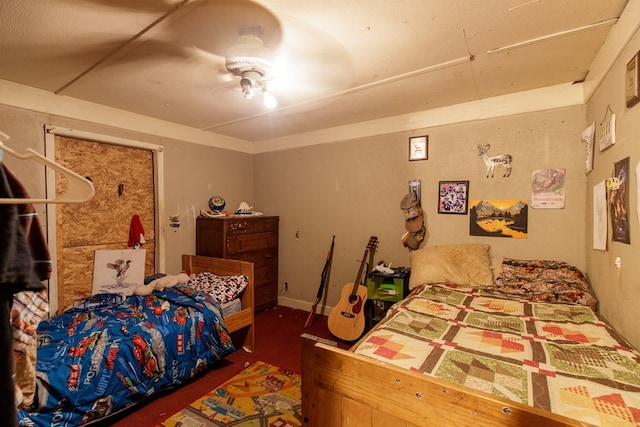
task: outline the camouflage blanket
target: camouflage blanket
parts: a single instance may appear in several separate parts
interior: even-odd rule
[[[503,258],[501,265],[493,286],[484,289],[499,295],[514,297],[535,301],[569,303],[585,305],[596,311],[597,307],[597,300],[592,293],[586,279],[581,271],[572,265],[559,261],[533,260],[520,260],[508,258]]]

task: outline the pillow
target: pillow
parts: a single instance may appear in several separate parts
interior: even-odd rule
[[[455,244],[432,247],[426,247],[412,252],[410,256],[411,268],[411,273],[409,281],[409,288],[413,290],[416,286],[426,283],[448,283],[479,287],[491,286],[493,282],[493,274],[489,254],[490,244]]]
[[[204,272],[196,274],[184,284],[189,288],[206,293],[218,302],[222,304],[232,300],[238,297],[248,284],[248,279],[245,275],[229,276],[219,276],[209,272]]]

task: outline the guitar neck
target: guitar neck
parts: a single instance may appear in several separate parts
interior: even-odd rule
[[[366,261],[368,252],[369,252],[369,248],[365,249],[364,253],[359,269],[352,291],[351,295],[357,295],[358,286],[359,286]]]

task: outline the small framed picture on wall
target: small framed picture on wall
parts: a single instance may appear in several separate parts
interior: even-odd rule
[[[428,160],[428,136],[418,136],[414,137],[409,137],[409,161],[424,160]]]
[[[469,181],[439,181],[438,214],[462,214],[464,215],[468,213],[468,205]]]
[[[640,101],[640,95],[638,85],[640,78],[640,51],[627,63],[626,71],[625,92],[626,106],[630,108]]]

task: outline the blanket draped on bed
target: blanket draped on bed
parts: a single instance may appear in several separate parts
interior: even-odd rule
[[[392,307],[387,317],[354,349],[355,353],[419,372],[596,425],[640,426],[640,354],[586,306],[507,299],[479,289],[440,285],[422,285],[408,298]]]
[[[131,296],[118,305],[93,311],[75,311],[56,316],[40,324],[37,331],[38,348],[37,365],[38,388],[35,407],[29,412],[21,410],[18,415],[19,424],[26,426],[77,426],[117,412],[156,392],[179,384],[235,350],[222,320],[218,304],[205,294],[182,286],[177,286],[164,291],[155,292],[146,296]]]

